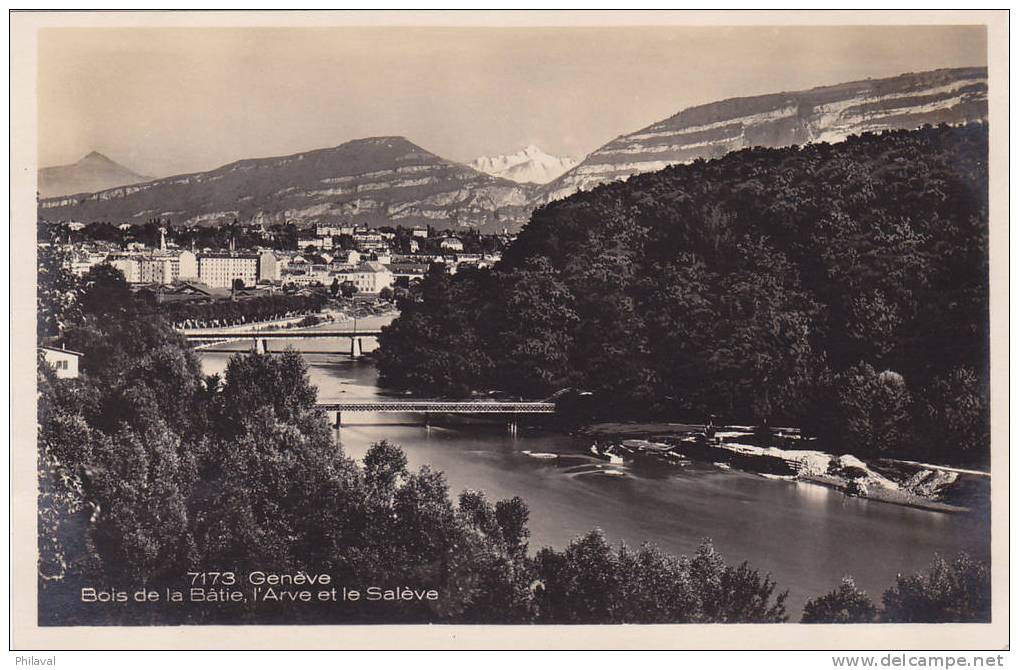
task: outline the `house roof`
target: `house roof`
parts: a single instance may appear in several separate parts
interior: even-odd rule
[[[417,272],[426,273],[430,265],[421,263],[393,263],[385,265],[390,271],[395,273],[402,272]]]
[[[79,352],[60,348],[45,346],[40,346],[39,349],[51,351],[58,353],[70,354],[81,358],[84,354]]]

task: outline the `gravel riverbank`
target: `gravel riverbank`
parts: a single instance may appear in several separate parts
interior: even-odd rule
[[[815,441],[801,437],[798,430],[775,428],[763,433],[750,426],[713,426],[673,423],[601,423],[585,426],[578,431],[579,435],[592,439],[598,452],[610,457],[688,458],[710,462],[772,478],[809,482],[867,499],[944,513],[966,513],[989,504],[990,476],[985,473],[889,459],[868,463],[850,454],[836,455],[812,448]]]

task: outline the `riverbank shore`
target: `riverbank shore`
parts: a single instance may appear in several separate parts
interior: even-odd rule
[[[772,429],[764,434],[765,445],[760,444],[763,435],[750,426],[708,426],[701,424],[666,423],[629,423],[613,422],[585,425],[576,432],[578,436],[592,439],[596,451],[610,458],[618,458],[622,455],[658,458],[687,458],[708,462],[773,479],[804,482],[827,487],[851,496],[930,511],[946,513],[967,513],[989,505],[989,473],[890,459],[869,463],[849,454],[837,455],[812,448],[814,441],[801,437],[796,429]]]

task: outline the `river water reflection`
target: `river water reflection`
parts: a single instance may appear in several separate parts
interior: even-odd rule
[[[590,457],[590,442],[522,426],[515,435],[501,425],[479,424],[426,428],[401,415],[346,415],[338,438],[347,455],[360,460],[371,444],[385,438],[402,446],[412,467],[427,465],[444,472],[453,498],[467,488],[482,490],[493,500],[520,495],[530,507],[531,550],[544,546],[563,547],[576,536],[598,526],[611,541],[637,545],[648,540],[673,553],[691,555],[703,538],[710,537],[729,563],[748,561],[753,567],[772,574],[781,589],[789,589],[788,609],[793,621],[798,621],[805,600],[834,588],[847,573],[877,601],[898,573],[913,573],[926,567],[937,552],[950,557],[962,549],[985,558],[989,550],[989,521],[981,516],[944,514],[854,498],[815,485],[766,479],[754,474],[722,470],[710,464],[693,463],[685,467],[656,461],[615,466]],[[325,353],[306,353],[313,383],[318,387],[320,401],[351,400],[379,395],[373,363]],[[222,372],[231,354],[206,350],[201,356],[206,373]],[[558,459],[540,458],[547,453],[560,454]]]

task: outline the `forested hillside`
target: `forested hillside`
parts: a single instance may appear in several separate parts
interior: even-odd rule
[[[386,383],[421,392],[455,394],[486,388],[539,397],[567,387],[593,392],[594,413],[605,418],[659,417],[796,424],[823,436],[829,446],[864,454],[895,454],[974,464],[988,459],[988,391],[987,128],[983,123],[851,137],[841,144],[740,151],[713,161],[673,167],[581,193],[539,209],[494,270],[429,275],[382,338],[379,367]]]

